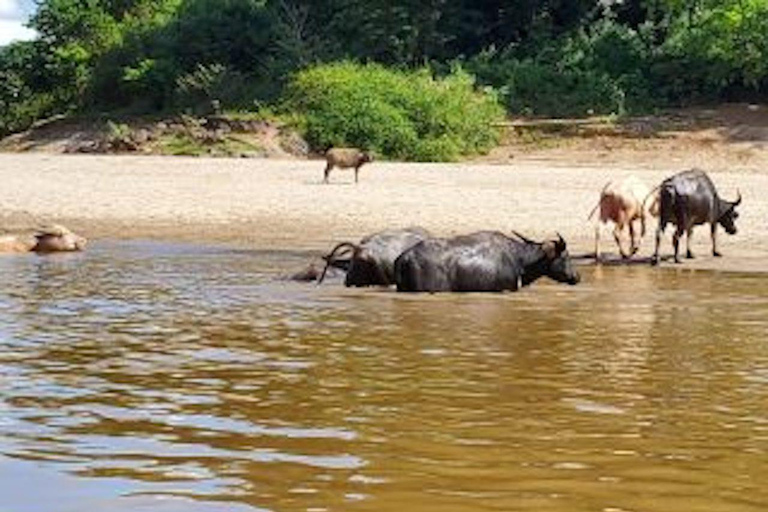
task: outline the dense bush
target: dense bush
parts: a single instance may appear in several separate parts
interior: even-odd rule
[[[58,76],[47,71],[52,65],[53,59],[41,52],[40,45],[33,42],[23,42],[0,48],[0,136],[26,129],[36,121],[67,110],[72,103],[73,97],[69,88],[59,86],[54,78]]]
[[[654,82],[658,84],[658,94],[677,103],[737,98],[768,94],[768,8],[768,3],[760,0],[712,2],[712,6],[698,11],[690,18],[681,17],[672,21],[670,30],[659,50],[659,56],[654,63],[652,70]]]
[[[320,150],[333,146],[352,145],[373,151],[386,157],[419,161],[452,160],[460,156],[485,152],[496,143],[498,132],[491,124],[502,119],[503,111],[493,93],[476,90],[471,76],[458,69],[442,79],[435,79],[428,70],[399,71],[372,64],[366,65],[344,62],[313,67],[298,73],[287,89],[284,108],[301,116],[305,136],[312,147]]]
[[[617,24],[609,19],[593,26],[588,30],[581,30],[544,45],[536,45],[532,57],[530,48],[509,48],[504,51],[486,51],[469,60],[466,65],[469,70],[475,73],[480,81],[500,89],[506,107],[511,113],[538,116],[582,116],[590,114],[623,114],[630,111],[647,109],[651,103],[647,76],[648,52],[637,31]]]

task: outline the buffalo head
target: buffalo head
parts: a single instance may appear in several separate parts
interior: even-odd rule
[[[580,276],[573,264],[567,249],[567,245],[565,241],[559,233],[557,240],[546,241],[542,243],[537,243],[516,232],[513,233],[527,244],[534,244],[540,246],[544,253],[543,267],[539,265],[540,273],[558,282],[574,285],[580,282]]]
[[[546,275],[558,282],[566,283],[572,285],[579,283],[580,277],[573,264],[567,249],[567,244],[558,232],[558,240],[544,242],[542,245],[548,260],[548,269]]]
[[[739,191],[737,200],[733,202],[721,201],[721,206],[720,211],[722,212],[717,222],[723,227],[728,234],[733,235],[737,233],[737,229],[735,225],[735,220],[739,217],[739,213],[735,209],[742,201],[742,197]]]
[[[382,263],[377,259],[365,248],[359,248],[354,254],[349,267],[345,280],[345,285],[358,287],[369,286],[387,286],[393,283],[388,279],[382,267]]]

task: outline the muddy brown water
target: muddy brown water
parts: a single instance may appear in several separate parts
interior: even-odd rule
[[[238,251],[141,242],[97,243],[85,254],[47,257],[15,256],[0,258],[0,512],[161,511],[477,511],[481,510],[638,512],[765,511],[768,500],[768,275],[643,268],[583,268],[583,284],[573,288],[541,281],[520,294],[408,296],[389,291],[343,289],[338,283],[320,287],[275,279],[306,264],[307,254]]]

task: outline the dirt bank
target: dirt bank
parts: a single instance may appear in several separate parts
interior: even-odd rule
[[[571,244],[573,252],[591,251],[593,228],[586,218],[605,182],[634,172],[649,183],[656,183],[678,167],[651,168],[622,165],[569,165],[565,162],[515,162],[509,165],[469,164],[417,164],[375,163],[363,168],[357,187],[350,172],[334,171],[331,185],[323,185],[321,161],[216,159],[160,157],[23,154],[0,154],[0,228],[20,229],[37,219],[61,221],[91,238],[160,238],[212,243],[225,243],[254,248],[325,249],[334,241],[358,238],[364,234],[391,226],[421,225],[443,236],[480,229],[520,230],[534,237],[545,237],[559,230]],[[734,197],[739,186],[745,199],[736,237],[720,236],[725,259],[710,258],[707,229],[698,229],[694,247],[700,258],[684,266],[741,270],[768,270],[768,174],[736,170],[711,174],[725,198]],[[650,235],[640,252],[647,255],[652,248]],[[614,251],[606,230],[604,247]],[[667,237],[663,249],[670,251]]]

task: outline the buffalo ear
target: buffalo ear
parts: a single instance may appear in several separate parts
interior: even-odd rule
[[[546,256],[549,260],[553,260],[557,257],[559,253],[558,254],[557,242],[551,241],[547,241],[543,243],[542,242],[541,246]]]

